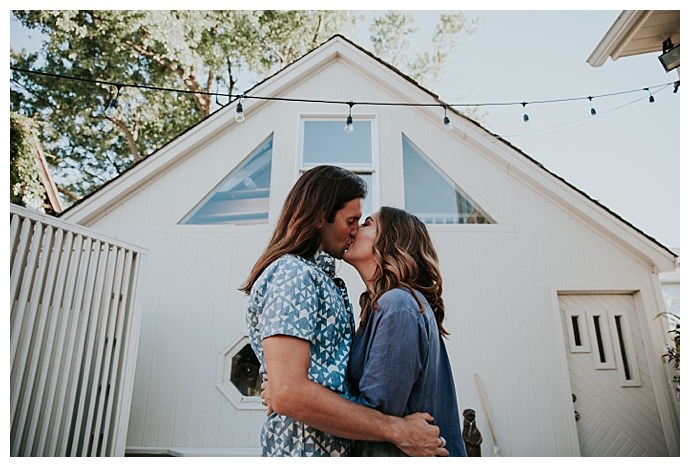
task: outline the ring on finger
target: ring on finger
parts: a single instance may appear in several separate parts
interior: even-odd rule
[[[447,443],[444,437],[440,436],[439,435],[440,444],[441,442],[440,447],[443,448],[445,447]]]

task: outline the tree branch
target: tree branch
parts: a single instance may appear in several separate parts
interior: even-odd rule
[[[103,117],[107,119],[120,129],[124,135],[127,141],[131,153],[133,157],[134,163],[142,159],[142,157],[136,146],[136,142],[132,134],[127,126],[122,122],[116,119],[105,117]]]
[[[197,93],[201,90],[201,86],[193,75],[184,76],[184,70],[180,67],[178,63],[171,61],[160,55],[130,40],[125,40],[124,43],[134,49],[134,51],[151,59],[180,78],[189,90],[193,92],[192,95],[198,107],[204,116],[209,115],[210,103],[210,96]]]
[[[317,41],[320,34],[322,24],[323,16],[322,14],[319,14],[317,18],[318,18],[317,24],[312,39],[312,47],[314,47],[318,45]]]
[[[227,65],[228,71],[228,86],[229,88],[228,93],[230,96],[233,92],[235,85],[237,81],[233,78],[232,64],[229,58],[226,58]]]

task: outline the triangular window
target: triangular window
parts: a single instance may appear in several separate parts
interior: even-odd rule
[[[427,224],[492,224],[496,222],[481,208],[444,173],[429,160],[407,137],[403,135],[403,163],[405,198],[405,209],[414,214]]]
[[[258,147],[235,169],[180,222],[184,224],[209,225],[217,224],[255,224],[268,222],[268,214],[271,176],[272,148],[272,135]]]

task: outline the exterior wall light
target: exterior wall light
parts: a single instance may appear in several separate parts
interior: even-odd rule
[[[667,73],[680,66],[680,44],[673,45],[670,38],[663,41],[663,53],[658,57],[662,65]]]

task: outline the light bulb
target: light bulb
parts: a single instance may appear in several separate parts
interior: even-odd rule
[[[243,107],[241,103],[242,102],[238,102],[236,109],[235,121],[239,123],[243,122],[245,118],[244,112],[243,111]]]
[[[109,118],[113,119],[118,117],[120,114],[119,104],[117,98],[113,98],[115,99],[112,99],[105,111],[105,115]]]
[[[351,115],[350,114],[347,118],[346,123],[344,130],[346,133],[351,133],[354,131],[353,120]]]
[[[119,102],[118,100],[122,85],[117,83],[116,87],[116,91],[115,95],[108,105],[104,112],[106,116],[111,119],[119,118],[121,114],[121,110],[119,107]]]
[[[445,129],[451,130],[454,128],[452,123],[449,117],[445,116],[443,121]]]

